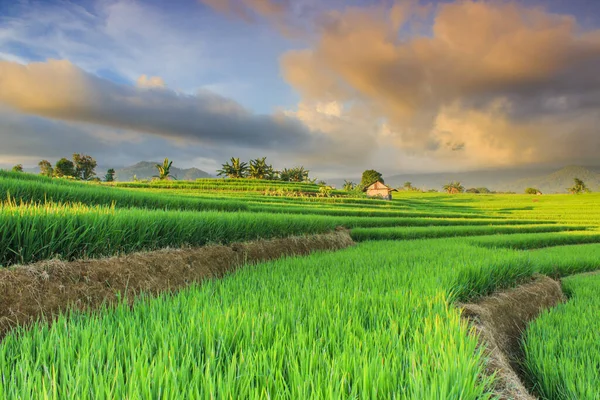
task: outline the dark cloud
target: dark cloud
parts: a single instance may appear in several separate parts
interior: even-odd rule
[[[46,63],[33,63],[26,65],[0,60],[0,102],[21,112],[63,120],[84,122],[150,133],[163,137],[196,141],[200,143],[245,146],[257,148],[286,150],[293,148],[299,152],[310,150],[323,138],[309,132],[301,122],[284,115],[254,115],[233,101],[207,91],[202,91],[195,95],[186,95],[164,88],[135,87],[115,84],[87,73],[67,61],[50,61]]]

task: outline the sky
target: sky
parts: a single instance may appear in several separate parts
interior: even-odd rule
[[[277,168],[303,165],[321,178],[356,176],[371,167],[388,174],[547,166],[600,165],[600,1],[586,0],[457,1],[395,0],[57,0],[0,0],[0,165],[21,164],[34,167],[43,158],[53,162],[75,152],[93,155],[103,167],[120,167],[144,160],[157,161],[169,156],[177,167],[198,167],[212,174],[230,157],[253,158],[265,156]]]

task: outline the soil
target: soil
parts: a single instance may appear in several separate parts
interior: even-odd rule
[[[483,298],[475,303],[458,305],[463,309],[462,317],[468,320],[475,329],[479,336],[480,344],[485,347],[489,357],[487,367],[489,375],[496,374],[496,381],[495,394],[501,399],[531,400],[535,398],[527,389],[520,377],[522,373],[519,362],[523,357],[521,342],[522,335],[528,323],[535,319],[543,310],[558,305],[566,300],[559,282],[544,276],[538,276],[531,282],[510,290],[497,293]]]
[[[256,263],[286,256],[305,255],[315,251],[336,250],[354,245],[347,229],[339,229],[333,233],[301,237],[293,237],[227,245],[215,245],[195,248],[169,249],[127,255],[103,259],[93,259],[68,262],[52,260],[25,266],[0,269],[0,340],[10,330],[18,326],[28,325],[41,318],[51,321],[60,313],[70,309],[87,310],[97,308],[104,303],[113,304],[121,298],[127,297],[130,301],[141,292],[153,295],[167,291],[174,291],[188,285],[208,279],[221,277],[248,263]]]

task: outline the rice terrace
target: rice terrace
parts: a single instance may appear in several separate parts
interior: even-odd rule
[[[60,0],[0,2],[0,400],[61,399],[435,399],[600,400],[600,53],[600,2],[544,0],[179,0]]]

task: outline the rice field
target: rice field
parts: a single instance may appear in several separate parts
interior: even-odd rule
[[[0,171],[0,266],[16,268],[23,264],[55,258],[70,260],[151,250],[321,233],[346,227],[357,244],[350,249],[249,265],[229,275],[173,293],[122,300],[122,305],[86,312],[65,312],[54,325],[40,320],[36,325],[11,331],[0,343],[0,398],[163,399],[196,398],[219,399],[247,398],[254,399],[489,399],[494,398],[494,377],[486,374],[487,356],[455,304],[523,283],[537,274],[561,277],[600,269],[600,194],[575,196],[463,195],[396,193],[392,202],[338,194],[342,197],[285,196],[292,191],[310,193],[312,185],[274,183],[270,181],[199,180],[194,182],[122,183],[111,185],[54,180]],[[552,399],[593,398],[597,378],[576,368],[598,361],[581,353],[591,340],[591,333],[566,350],[568,319],[594,319],[569,307],[598,306],[590,296],[591,279],[565,278],[565,288],[572,288],[572,300],[563,307],[571,311],[550,310],[528,332],[530,376],[537,388],[546,385]],[[562,363],[568,371],[559,381],[541,367]],[[282,189],[282,196],[266,196],[263,192]]]
[[[540,397],[547,399],[574,399],[588,400],[597,399],[600,386],[600,344],[598,337],[600,330],[600,321],[597,316],[600,305],[600,274],[584,274],[563,279],[563,288],[569,297],[568,302],[545,312],[528,328],[524,342],[526,357],[525,365],[531,384]]]

